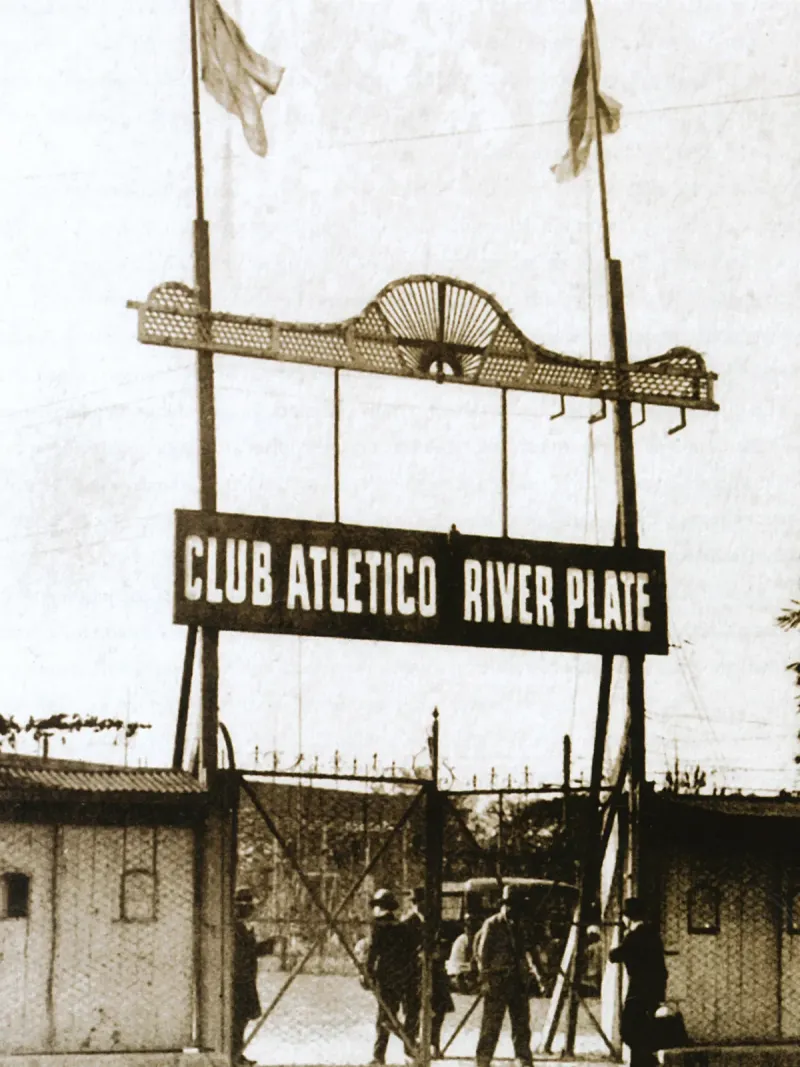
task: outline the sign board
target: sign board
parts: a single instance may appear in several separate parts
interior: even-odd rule
[[[668,641],[664,552],[598,546],[415,531],[300,520],[180,510],[176,514],[174,622],[228,630],[451,645],[610,654],[666,654]]]

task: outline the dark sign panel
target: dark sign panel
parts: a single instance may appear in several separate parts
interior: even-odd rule
[[[656,551],[555,543],[402,530],[230,514],[178,511],[176,515],[175,622],[232,630],[453,645],[614,654],[667,654],[667,621],[664,553]]]

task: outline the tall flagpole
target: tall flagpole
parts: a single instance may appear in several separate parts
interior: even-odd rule
[[[189,0],[191,53],[195,185],[196,207],[194,226],[194,272],[200,310],[209,312],[211,308],[211,289],[209,232],[204,209],[204,192],[200,105],[197,17],[197,0]],[[200,500],[201,511],[212,512],[217,510],[215,408],[213,352],[206,348],[197,348]],[[205,626],[201,630],[202,665],[201,730],[200,765],[202,778],[209,784],[217,768],[218,698],[218,630]],[[208,320],[200,317],[200,340],[209,341]]]
[[[615,452],[618,496],[618,516],[620,543],[627,548],[639,548],[637,499],[631,405],[630,400],[625,399],[628,383],[628,352],[621,262],[612,257],[598,80],[595,19],[591,0],[586,0],[589,63],[596,137],[611,342],[614,362],[619,372],[617,379],[617,399],[614,403]],[[644,656],[637,654],[628,656],[628,736],[630,776],[629,871],[629,890],[632,895],[639,895],[642,889],[640,844],[641,838],[641,799],[646,775],[645,754]]]

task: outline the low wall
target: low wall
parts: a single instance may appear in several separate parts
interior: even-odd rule
[[[701,1046],[679,1050],[667,1050],[660,1054],[666,1067],[800,1067],[800,1045],[758,1045],[724,1046]]]
[[[227,1058],[218,1054],[197,1052],[176,1051],[157,1052],[75,1053],[46,1054],[42,1053],[25,1053],[10,1055],[0,1054],[0,1067],[230,1067]]]

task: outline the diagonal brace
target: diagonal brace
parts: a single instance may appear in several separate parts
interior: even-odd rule
[[[377,988],[356,957],[338,921],[338,916],[372,866],[372,862],[363,873],[361,878],[333,913],[325,906],[295,858],[294,851],[282,835],[252,786],[242,777],[241,785],[265,823],[306,890],[313,904],[322,914],[328,926],[337,936],[341,944],[385,1012],[393,1030],[400,1037],[408,1051],[413,1054],[413,1049],[408,1036],[395,1015],[384,1002]],[[298,972],[296,968],[246,1040],[244,1047],[248,1045]],[[400,825],[405,823],[422,795],[421,791],[409,806],[390,836],[384,844],[384,849]],[[315,945],[308,953],[301,965],[302,967],[314,951]]]

